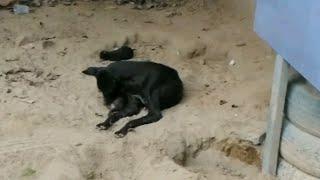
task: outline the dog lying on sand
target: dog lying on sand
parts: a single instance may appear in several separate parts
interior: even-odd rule
[[[153,123],[159,121],[162,117],[161,111],[176,105],[180,102],[183,96],[183,84],[176,70],[165,65],[147,61],[117,61],[105,67],[90,67],[83,71],[84,74],[96,77],[98,89],[102,92],[105,103],[110,109],[108,117],[104,122],[97,124],[97,128],[105,130],[109,128],[120,119],[126,117],[138,114],[144,106],[148,110],[148,114],[145,116],[128,122],[125,126],[115,133],[117,137],[123,137],[127,134],[129,130],[145,124]]]

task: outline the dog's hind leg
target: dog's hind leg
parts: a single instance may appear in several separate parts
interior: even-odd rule
[[[157,91],[155,91],[149,99],[146,99],[146,106],[148,110],[149,111],[147,115],[138,119],[128,122],[125,126],[115,133],[117,137],[123,137],[127,134],[129,130],[145,124],[148,124],[156,122],[162,118],[159,101],[159,92]]]
[[[109,114],[108,118],[103,122],[96,125],[99,129],[105,130],[111,127],[112,125],[113,124],[122,118],[135,115],[139,113],[141,110],[143,106],[139,99],[133,97],[129,97],[128,102],[124,108],[119,111],[115,111]]]

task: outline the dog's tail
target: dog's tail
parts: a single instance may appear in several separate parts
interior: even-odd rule
[[[100,52],[100,59],[104,60],[115,61],[119,61],[131,59],[134,57],[134,49],[131,48],[127,46],[123,46],[115,50],[111,51],[106,51],[104,50]]]

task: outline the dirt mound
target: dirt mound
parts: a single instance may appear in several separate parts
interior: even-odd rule
[[[254,165],[260,167],[261,165],[261,157],[259,152],[256,148],[251,142],[239,139],[233,139],[227,138],[217,143],[217,149],[225,153],[226,156],[238,159],[241,161],[246,163],[250,165]]]

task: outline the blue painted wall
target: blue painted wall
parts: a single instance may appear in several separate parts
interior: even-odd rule
[[[320,91],[320,0],[257,0],[256,6],[255,23],[255,30],[259,36],[263,39],[279,54],[284,58],[299,72],[315,86]]]

